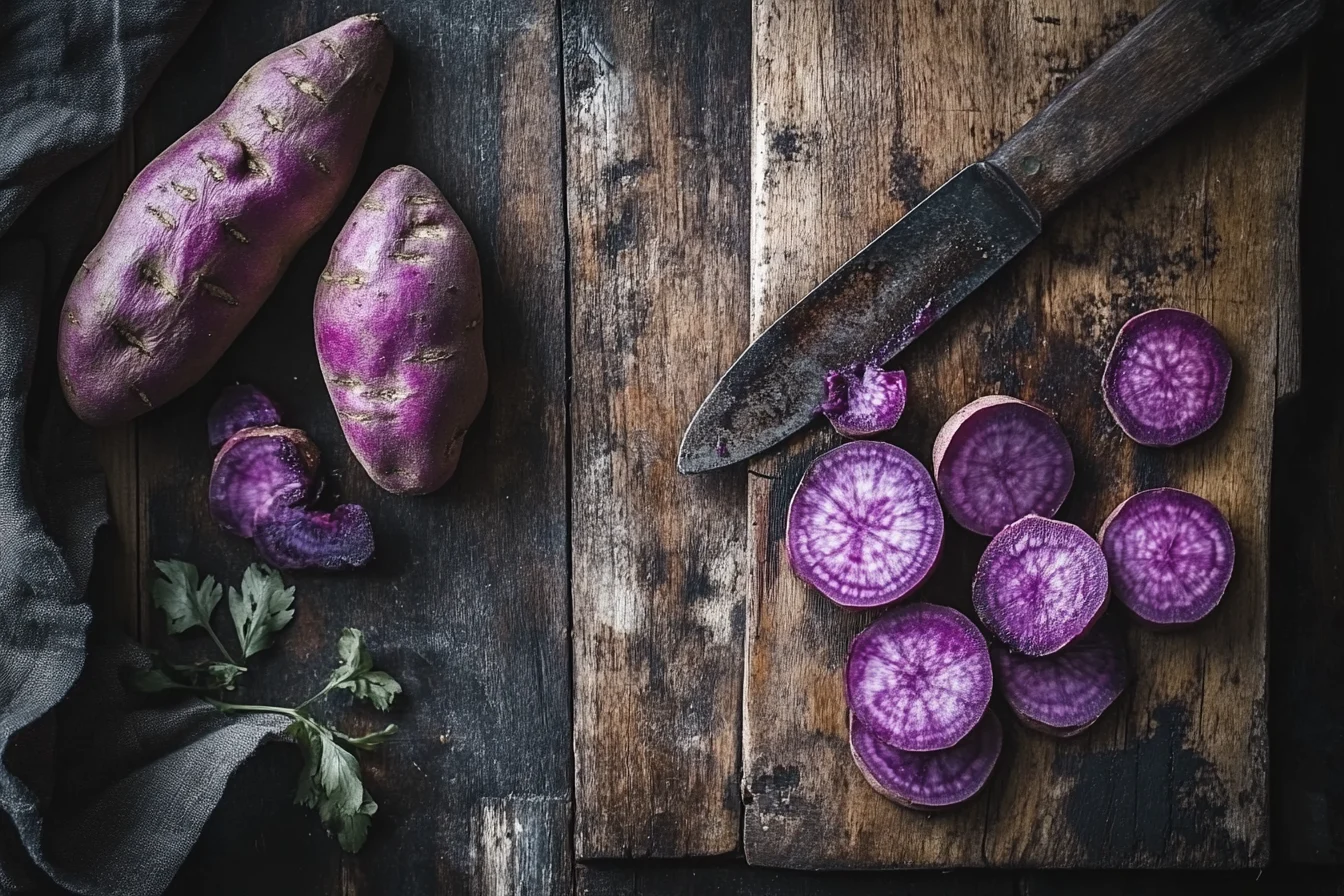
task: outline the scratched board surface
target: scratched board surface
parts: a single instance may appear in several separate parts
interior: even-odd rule
[[[932,817],[898,808],[870,790],[848,756],[842,674],[848,640],[874,616],[841,612],[791,574],[782,543],[788,499],[808,461],[838,440],[820,429],[753,463],[748,511],[756,558],[748,607],[743,748],[746,858],[754,864],[791,867],[973,866],[1227,867],[1264,865],[1268,860],[1266,675],[1268,510],[1272,421],[1276,397],[1296,387],[1296,221],[1303,88],[1300,67],[1290,61],[1270,68],[1061,210],[1035,245],[898,359],[912,383],[909,406],[892,439],[928,463],[935,432],[955,408],[984,393],[1017,395],[1054,409],[1074,448],[1078,478],[1060,516],[1093,532],[1114,506],[1136,490],[1170,484],[1207,496],[1227,514],[1239,545],[1235,576],[1221,608],[1201,625],[1180,634],[1127,630],[1136,682],[1099,723],[1077,738],[1062,742],[1011,724],[1000,768],[985,791],[964,807]],[[961,166],[987,154],[1155,4],[1145,2],[833,3],[756,0],[753,53],[752,327],[757,334],[806,290]],[[1187,308],[1207,316],[1227,337],[1237,364],[1227,412],[1211,433],[1175,450],[1141,449],[1122,435],[1106,411],[1097,388],[1107,352],[1123,320],[1160,305]],[[970,579],[986,540],[949,526],[942,563],[918,597],[968,610]]]

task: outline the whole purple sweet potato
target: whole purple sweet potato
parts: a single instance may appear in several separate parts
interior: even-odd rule
[[[385,26],[374,16],[356,16],[268,56],[250,68],[214,113],[153,160],[134,180],[104,236],[82,265],[67,296],[60,322],[58,361],[66,398],[79,417],[94,426],[126,421],[171,399],[198,381],[224,352],[270,294],[296,251],[326,220],[349,185],[389,74],[393,46]]]
[[[486,399],[487,373],[481,334],[482,303],[479,264],[471,238],[458,216],[430,179],[413,167],[400,166],[382,173],[356,208],[336,240],[317,289],[314,309],[316,346],[328,389],[352,452],[377,484],[395,494],[423,494],[437,489],[449,479],[457,466],[464,435]]]

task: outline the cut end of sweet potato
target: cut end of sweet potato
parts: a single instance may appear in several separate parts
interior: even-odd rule
[[[979,398],[957,411],[940,430],[933,449],[933,468],[938,490],[951,517],[963,527],[979,534],[993,536],[1005,526],[1029,514],[1052,518],[1062,505],[1072,485],[1075,473],[1072,452],[1062,429],[1051,414],[1039,406],[1007,396],[995,395]]]
[[[234,384],[224,388],[207,413],[207,433],[211,447],[218,448],[239,431],[252,427],[275,426],[282,422],[279,410],[270,398],[254,386],[246,384]]]
[[[1054,654],[1084,634],[1102,614],[1108,599],[1107,563],[1099,545],[1079,527],[1065,522],[1030,515],[1005,527],[993,538],[980,559],[972,585],[972,600],[979,617],[992,634],[1013,650],[1033,657]]]
[[[225,531],[244,537],[252,537],[259,521],[278,507],[291,507],[305,505],[312,497],[317,484],[318,450],[304,432],[281,425],[246,428],[231,436],[219,450],[212,469],[209,490],[209,507],[212,516]]]
[[[850,740],[851,754],[858,768],[873,789],[893,802],[911,809],[930,811],[945,809],[964,803],[979,793],[991,776],[1002,750],[1003,736],[1001,723],[992,711],[986,711],[980,722],[960,741],[947,749],[921,752],[900,750],[884,742],[852,714],[850,720]]]
[[[1116,422],[1129,437],[1143,445],[1163,447],[1178,445],[1212,428],[1223,412],[1232,369],[1232,357],[1220,333],[1202,316],[1182,309],[1160,308],[1134,316],[1121,327],[1103,374],[1103,397]]]
[[[1119,505],[1102,526],[1099,539],[1108,564],[1111,583],[1118,600],[1142,622],[1155,627],[1181,627],[1201,620],[1218,606],[1231,579],[1235,558],[1235,543],[1230,525],[1215,505],[1201,497],[1176,488],[1160,488],[1137,493]]]
[[[943,515],[931,477],[921,464],[905,450],[883,442],[857,441],[842,445],[816,459],[804,475],[790,504],[786,539],[790,563],[795,573],[837,604],[853,608],[877,607],[900,599],[921,583],[937,561],[944,533]]]
[[[1008,704],[1023,723],[1036,730],[1062,737],[1073,736],[1095,723],[1126,689],[1130,675],[1123,633],[1113,620],[1102,622],[1072,644],[1049,656],[1033,657],[1015,653],[1000,644],[991,648],[996,680]]]
[[[828,372],[824,381],[826,396],[819,408],[841,435],[853,438],[862,438],[889,430],[896,425],[905,408],[908,386],[906,374],[902,371],[891,371],[869,364]]]
[[[339,506],[330,512],[314,511],[296,507],[277,509],[256,527],[254,540],[261,557],[273,567],[285,569],[318,568],[332,570],[364,566],[372,558],[374,549],[372,527],[366,511],[359,505],[348,504]]]
[[[898,749],[917,752],[947,749],[965,738],[984,716],[992,692],[993,676],[988,644],[978,628],[966,616],[949,607],[924,603],[917,603],[890,610],[852,640],[845,672],[847,702],[852,712],[878,739]]]

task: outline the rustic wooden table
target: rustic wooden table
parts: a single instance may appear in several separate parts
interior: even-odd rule
[[[686,480],[671,469],[680,430],[711,382],[793,290],[800,294],[854,233],[885,222],[1032,113],[1024,88],[1041,101],[1155,4],[1152,0],[914,4],[749,0],[388,0],[384,13],[397,41],[397,66],[355,184],[334,220],[300,253],[278,291],[207,381],[137,424],[100,434],[116,522],[101,544],[100,609],[149,644],[167,641],[146,596],[151,559],[177,555],[229,576],[252,560],[247,544],[220,536],[205,510],[204,409],[222,384],[241,378],[270,390],[322,447],[341,497],[368,505],[380,543],[372,568],[349,576],[294,575],[300,610],[283,649],[259,664],[267,686],[248,697],[286,696],[326,669],[334,631],[357,625],[407,690],[394,716],[405,733],[368,763],[369,786],[381,804],[371,839],[358,858],[342,855],[291,797],[298,755],[269,746],[239,772],[174,887],[176,893],[238,892],[277,893],[788,893],[1188,891],[1192,872],[807,872],[748,867],[757,864],[1234,865],[1274,860],[1271,869],[1198,878],[1235,892],[1285,884],[1332,892],[1341,878],[1327,866],[1344,858],[1344,698],[1338,590],[1344,522],[1344,416],[1334,337],[1344,319],[1344,242],[1331,122],[1344,89],[1343,15],[1319,28],[1307,57],[1296,51],[1172,137],[1167,159],[1250,107],[1263,126],[1223,149],[1224,158],[1282,153],[1261,187],[1289,204],[1239,210],[1256,246],[1292,252],[1304,67],[1309,69],[1303,164],[1301,353],[1278,349],[1278,382],[1302,380],[1275,408],[1269,627],[1269,791],[1251,781],[1220,804],[1198,783],[1165,792],[1162,813],[1118,805],[1139,796],[1110,793],[1089,810],[1100,846],[1075,830],[1053,835],[1051,805],[1002,804],[995,836],[987,821],[926,836],[916,815],[889,829],[868,795],[800,810],[818,795],[781,756],[799,754],[839,781],[809,684],[826,669],[797,659],[798,645],[820,636],[789,603],[747,605],[751,565],[777,576],[770,554],[771,467]],[[379,494],[347,453],[319,377],[311,339],[311,288],[347,208],[381,169],[404,161],[429,172],[460,211],[483,254],[492,391],[453,483],[435,496],[407,500]],[[358,9],[334,0],[218,2],[151,94],[120,154],[123,181],[215,105],[251,60]],[[939,77],[992,107],[956,137],[901,92],[879,89],[883,77],[919,99]],[[1089,261],[1115,282],[1168,277],[1174,261],[1101,253]],[[1180,738],[1144,754],[1170,780],[1186,749]],[[1228,707],[1229,724],[1263,732],[1263,705]],[[764,131],[765,117],[781,108],[811,124]],[[884,116],[895,122],[878,141],[848,127]],[[771,670],[788,660],[799,688],[782,694]],[[1240,766],[1252,778],[1265,740],[1255,735]],[[817,165],[780,175],[771,165],[830,154]],[[797,213],[798,195],[817,195],[814,217]],[[900,70],[871,80],[897,46]],[[1265,265],[1229,263],[1256,284]],[[1040,47],[1038,72],[1014,64]]]

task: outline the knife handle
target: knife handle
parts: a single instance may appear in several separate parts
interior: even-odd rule
[[[1225,88],[1300,37],[1320,15],[1320,0],[1170,0],[1136,25],[1096,62],[1084,70],[1047,106],[987,159],[1013,179],[1044,216],[1059,207],[1071,194],[1143,148]]]

